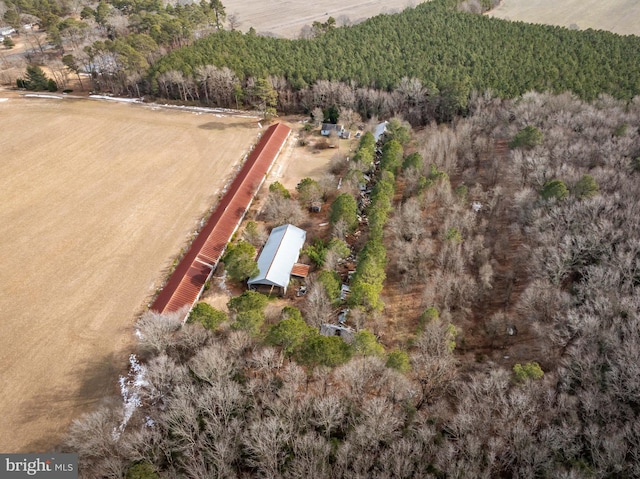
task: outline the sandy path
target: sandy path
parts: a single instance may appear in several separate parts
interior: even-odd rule
[[[593,28],[607,30],[624,35],[629,34],[640,35],[640,3],[636,0],[566,0],[562,1],[552,0],[502,0],[501,4],[488,15],[515,21],[556,25],[568,27],[576,25],[581,29]]]
[[[131,328],[135,315],[154,292],[171,261],[230,174],[232,165],[240,160],[258,134],[255,120],[169,111],[151,111],[148,107],[77,100],[13,99],[0,102],[0,116],[5,119],[0,134],[0,386],[0,452],[42,451],[56,443],[74,418],[96,406],[99,399],[117,392],[116,382],[132,346]]]
[[[332,15],[341,26],[342,20],[348,18],[352,22],[358,22],[370,17],[383,13],[394,13],[423,2],[419,0],[342,0],[328,0],[316,3],[305,0],[268,0],[259,2],[243,0],[225,0],[224,3],[227,14],[236,14],[240,22],[239,29],[246,32],[252,26],[258,33],[270,33],[280,37],[297,38],[303,26],[310,25],[315,21],[325,22]]]

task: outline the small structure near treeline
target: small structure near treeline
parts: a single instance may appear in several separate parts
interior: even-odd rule
[[[271,294],[276,287],[281,294],[285,294],[292,275],[303,278],[308,274],[309,266],[297,263],[301,251],[306,239],[306,231],[290,224],[286,224],[273,229],[258,258],[258,267],[260,271],[258,275],[248,280],[249,289],[267,291]]]
[[[349,343],[353,343],[355,339],[355,331],[349,327],[327,323],[323,323],[320,328],[320,335],[325,336],[337,336],[342,338],[345,342]]]
[[[330,136],[333,131],[338,136],[342,136],[342,135],[344,131],[344,126],[340,124],[327,123],[323,123],[321,127],[321,131],[320,132],[322,136]]]

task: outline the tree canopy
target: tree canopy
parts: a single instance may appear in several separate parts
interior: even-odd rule
[[[530,125],[523,129],[518,132],[514,137],[509,144],[509,148],[521,148],[530,149],[537,145],[541,144],[543,139],[543,133],[535,127]]]
[[[565,199],[569,195],[569,191],[565,183],[558,179],[554,179],[545,183],[540,193],[543,199],[548,200],[554,199],[557,200],[561,200]]]
[[[300,346],[295,353],[295,361],[301,364],[312,367],[321,366],[335,367],[348,361],[352,355],[352,350],[349,344],[339,337],[335,336],[325,336],[315,333],[307,338]]]
[[[287,357],[291,356],[298,347],[310,336],[316,333],[315,329],[308,327],[297,308],[287,307],[283,311],[283,318],[279,322],[271,327],[265,341],[270,345],[280,346]]]
[[[256,249],[252,244],[241,240],[234,244],[230,243],[225,254],[222,259],[225,264],[225,268],[228,276],[235,281],[243,281],[259,274],[259,269],[255,259],[256,255]]]
[[[169,70],[179,70],[190,77],[197,66],[207,63],[232,69],[239,78],[275,76],[285,78],[295,89],[324,80],[350,82],[389,90],[398,86],[403,77],[414,77],[426,85],[427,96],[439,95],[440,99],[436,107],[444,118],[453,112],[466,110],[469,93],[473,90],[482,91],[491,90],[502,96],[511,97],[533,90],[561,92],[569,90],[586,99],[592,99],[604,91],[616,97],[629,99],[640,92],[640,86],[636,80],[640,75],[640,37],[616,35],[608,32],[591,30],[575,31],[559,27],[512,22],[456,11],[455,2],[433,0],[393,15],[380,15],[352,27],[332,28],[314,39],[287,40],[241,33],[237,31],[220,31],[187,47],[171,52],[152,68],[152,77]]]
[[[264,309],[268,301],[267,297],[259,293],[252,291],[245,291],[242,295],[231,298],[228,303],[228,307],[233,317],[234,321],[231,325],[232,329],[243,330],[255,335],[259,332],[265,318]]]
[[[337,197],[331,205],[330,218],[330,222],[335,225],[337,223],[342,220],[345,222],[350,230],[355,229],[358,223],[357,212],[357,204],[353,196],[347,193],[343,193]]]
[[[201,323],[206,329],[214,330],[223,322],[228,319],[226,314],[222,311],[218,310],[207,303],[200,302],[194,306],[194,307],[190,313],[187,322],[192,323]]]

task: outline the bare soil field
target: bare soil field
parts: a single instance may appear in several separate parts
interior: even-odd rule
[[[640,35],[640,3],[636,0],[566,0],[562,1],[552,0],[502,0],[500,5],[487,15],[514,21],[555,25],[574,28],[585,29],[591,28],[605,30],[624,35]]]
[[[58,442],[74,418],[95,408],[103,398],[118,394],[117,377],[126,370],[128,354],[133,350],[132,323],[160,284],[172,262],[219,191],[229,179],[233,169],[255,141],[259,132],[256,119],[164,110],[154,112],[148,106],[100,102],[88,100],[24,98],[0,90],[0,117],[5,118],[0,134],[1,155],[0,168],[0,320],[0,412],[0,452],[42,452]]]
[[[292,129],[292,133],[285,147],[276,161],[265,182],[265,193],[269,184],[278,181],[292,192],[298,183],[305,177],[310,177],[320,181],[322,176],[328,172],[331,159],[336,155],[349,156],[350,151],[357,147],[357,140],[352,137],[350,140],[339,139],[336,148],[329,148],[321,150],[315,148],[315,143],[323,138],[317,132],[308,138],[309,144],[305,146],[299,146],[299,132],[303,124],[290,119],[286,122]]]
[[[419,0],[328,0],[316,3],[305,0],[272,0],[261,2],[242,0],[224,0],[227,15],[236,15],[239,22],[239,29],[246,32],[251,26],[260,34],[271,34],[279,37],[292,38],[298,37],[301,30],[305,25],[311,25],[314,21],[325,22],[331,15],[337,22],[338,26],[353,23],[357,23],[367,18],[381,14],[396,13],[406,8],[424,2]]]

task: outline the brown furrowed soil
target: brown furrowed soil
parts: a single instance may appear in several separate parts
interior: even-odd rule
[[[4,121],[0,134],[0,370],[0,452],[41,452],[55,445],[67,430],[72,419],[96,408],[104,398],[118,394],[117,377],[126,371],[128,354],[133,350],[132,325],[165,276],[173,260],[233,172],[233,168],[248,151],[258,135],[257,119],[166,110],[154,111],[148,106],[110,103],[87,100],[24,98],[0,91],[0,115]]]
[[[589,28],[605,30],[624,35],[640,35],[640,3],[636,0],[566,0],[562,1],[552,0],[502,0],[500,5],[487,14],[495,17],[515,21],[556,25],[584,30]]]
[[[396,13],[406,8],[424,2],[419,0],[349,0],[345,1],[335,0],[327,0],[323,2],[311,2],[304,0],[273,0],[261,2],[242,0],[226,0],[224,4],[227,15],[236,15],[239,22],[239,29],[246,32],[251,26],[260,34],[271,34],[279,37],[292,38],[297,38],[305,25],[310,25],[315,21],[326,22],[331,15],[336,21],[338,26],[359,22],[367,18],[381,14]]]

